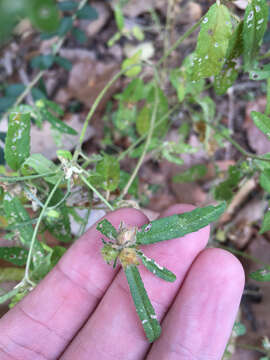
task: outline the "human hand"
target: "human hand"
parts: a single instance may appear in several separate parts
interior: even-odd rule
[[[242,267],[238,260],[228,252],[218,249],[205,249],[209,235],[209,227],[204,228],[181,239],[174,239],[144,247],[144,252],[172,271],[178,276],[174,283],[168,283],[155,277],[142,266],[140,270],[145,286],[162,326],[162,335],[154,344],[149,344],[137,316],[123,271],[117,272],[105,263],[100,254],[102,235],[96,229],[96,224],[71,247],[56,266],[36,288],[0,320],[0,360],[51,360],[55,359],[68,360],[138,360],[142,359],[153,360],[219,360],[222,356],[234,322],[244,285],[244,275]],[[136,209],[120,209],[105,216],[117,228],[122,219],[127,225],[140,226],[148,222],[148,218]],[[166,216],[192,210],[191,205],[174,205],[160,216]]]

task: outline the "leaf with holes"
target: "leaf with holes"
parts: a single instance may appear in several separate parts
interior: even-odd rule
[[[26,264],[27,257],[28,251],[22,248],[18,247],[0,247],[0,259],[7,261],[13,264],[18,266],[22,266]]]
[[[150,301],[146,291],[139,272],[136,266],[130,265],[124,269],[131,293],[136,309],[138,315],[140,319],[149,342],[153,342],[155,340],[160,336],[161,332],[161,328],[158,321],[156,316],[155,311]]]
[[[245,11],[243,30],[244,59],[244,69],[247,71],[252,70],[256,62],[257,55],[265,32],[267,28],[268,14],[268,6],[265,0],[252,0],[247,7]]]
[[[99,222],[96,228],[99,231],[105,236],[109,239],[112,240],[116,240],[117,236],[117,231],[113,225],[106,219],[103,219],[103,220]]]
[[[243,50],[243,22],[240,22],[234,31],[232,36],[229,41],[228,49],[226,53],[226,58],[222,69],[220,73],[216,75],[214,85],[215,90],[218,95],[224,95],[228,89],[232,86],[236,79],[238,75],[237,65],[237,61],[238,57],[242,54]]]
[[[5,143],[5,157],[6,161],[10,168],[14,170],[18,170],[24,161],[30,154],[30,113],[24,113],[12,112],[9,117],[8,130]]]
[[[213,75],[217,75],[221,70],[224,63],[229,41],[232,34],[232,27],[230,13],[226,6],[214,4],[203,18],[195,52],[191,64],[191,79],[196,80],[208,77]]]

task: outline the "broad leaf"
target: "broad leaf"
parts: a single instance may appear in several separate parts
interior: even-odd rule
[[[173,182],[180,183],[191,182],[196,181],[200,179],[204,176],[205,176],[207,172],[207,168],[205,165],[201,164],[197,164],[188,169],[187,170],[175,175],[173,178]]]
[[[161,328],[158,321],[156,316],[155,311],[150,301],[145,289],[139,272],[136,266],[130,265],[125,268],[125,273],[129,286],[131,293],[136,309],[138,315],[140,319],[149,342],[153,342],[155,340],[160,336],[161,332]]]
[[[107,155],[105,155],[103,159],[97,163],[96,170],[97,174],[100,178],[101,183],[99,184],[104,190],[113,191],[117,188],[119,182],[120,172],[120,166],[118,161],[115,157]]]
[[[13,264],[18,266],[22,266],[25,265],[27,258],[28,251],[20,247],[0,247],[0,259],[7,261]]]
[[[138,244],[149,244],[181,237],[185,235],[196,231],[219,219],[219,218],[225,210],[226,206],[226,202],[224,202],[216,206],[207,206],[203,208],[197,208],[189,212],[158,219],[153,221],[148,224],[143,226],[140,231],[137,232],[136,238]]]
[[[263,37],[267,27],[268,15],[268,6],[265,0],[252,0],[248,5],[245,11],[243,31],[244,58],[244,67],[246,71],[253,70],[254,64],[256,63],[256,59]]]
[[[255,111],[251,111],[251,116],[256,126],[270,139],[270,117],[267,116],[261,113]]]
[[[51,161],[46,158],[41,154],[32,154],[23,164],[22,168],[22,172],[25,176],[29,174],[29,169],[27,168],[32,168],[36,171],[35,172],[41,175],[49,172],[53,172],[57,173],[57,174],[50,176],[45,176],[44,178],[47,182],[55,185],[61,175],[58,171],[59,171],[59,168]]]
[[[208,77],[219,73],[224,63],[230,37],[232,33],[232,29],[230,13],[226,6],[213,4],[205,16],[202,22],[196,49],[191,64],[191,79],[196,80]]]
[[[262,223],[261,229],[260,230],[260,234],[262,234],[270,230],[270,211],[267,211],[265,215],[264,216]]]
[[[151,259],[148,257],[142,252],[137,250],[136,252],[142,261],[143,265],[151,272],[158,277],[162,278],[162,279],[170,282],[174,282],[176,280],[176,276],[172,272],[156,263],[155,260]]]
[[[24,161],[29,155],[30,151],[30,113],[25,113],[11,112],[9,119],[8,130],[5,143],[5,157],[6,161],[10,168],[14,170],[18,170]]]
[[[270,281],[270,266],[267,266],[267,267],[256,271],[251,273],[249,276],[253,279],[259,281]]]
[[[93,21],[98,19],[98,14],[97,10],[93,7],[87,4],[84,7],[77,11],[76,16],[79,19],[85,19]]]

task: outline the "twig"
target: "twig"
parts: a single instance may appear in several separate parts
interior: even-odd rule
[[[149,129],[146,141],[143,152],[140,157],[138,162],[128,182],[124,188],[118,200],[122,200],[127,193],[135,178],[144,160],[147,151],[151,141],[153,133],[156,117],[157,113],[158,103],[159,102],[157,86],[155,88],[155,101]]]
[[[229,91],[227,92],[228,96],[228,128],[232,134],[233,132],[234,134],[234,100],[233,87],[227,90]],[[231,159],[231,145],[230,141],[226,149],[225,159],[227,160]]]

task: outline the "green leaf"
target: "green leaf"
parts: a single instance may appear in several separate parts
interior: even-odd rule
[[[83,31],[77,27],[73,27],[71,31],[72,34],[78,42],[78,43],[83,44],[85,44],[87,41],[87,37],[84,31]]]
[[[147,89],[147,85],[144,84],[142,79],[140,78],[135,78],[129,83],[123,91],[123,92],[116,95],[115,96],[116,99],[121,100],[132,103],[144,99],[146,94]]]
[[[73,25],[73,21],[72,17],[68,16],[61,18],[61,20],[60,25],[57,31],[58,36],[62,37],[64,36],[72,29]]]
[[[4,303],[10,299],[11,298],[15,296],[20,290],[20,288],[19,287],[15,288],[17,287],[14,288],[10,291],[9,292],[2,295],[0,295],[0,304]]]
[[[131,174],[122,170],[120,170],[120,175],[118,187],[121,192],[125,187],[128,182],[131,175]],[[138,191],[139,183],[138,176],[136,176],[136,177],[132,183],[128,190],[128,194],[129,194],[136,198],[138,195]]]
[[[208,206],[201,208],[197,208],[192,211],[155,220],[148,224],[143,226],[139,232],[137,232],[136,239],[138,244],[149,244],[172,239],[182,237],[187,234],[197,231],[202,228],[206,226],[212,222],[217,221],[222,214],[225,210],[226,206],[226,202],[224,202],[216,206]]]
[[[32,58],[30,63],[32,67],[33,68],[37,68],[41,70],[45,70],[50,68],[54,63],[55,59],[55,56],[51,54],[47,54],[49,55],[39,55],[33,58]]]
[[[20,83],[16,83],[18,84],[12,84],[6,87],[5,90],[5,95],[8,97],[18,97],[25,89],[25,85]]]
[[[27,250],[24,249],[20,247],[0,247],[0,259],[7,261],[13,264],[18,266],[22,266],[25,265],[27,258],[27,254],[28,254]]]
[[[72,128],[65,123],[65,122],[61,120],[56,117],[45,108],[41,108],[43,109],[40,109],[41,113],[52,126],[53,128],[57,130],[61,133],[63,133],[71,135],[77,135],[77,131]]]
[[[106,219],[103,219],[103,220],[99,222],[96,228],[99,231],[105,236],[109,239],[112,240],[116,240],[117,238],[117,231],[113,225]]]
[[[63,256],[67,249],[61,246],[55,246],[54,245],[53,250],[51,257],[51,266],[54,267],[58,262],[62,256]]]
[[[122,69],[128,69],[125,74],[128,77],[134,77],[138,75],[141,72],[142,68],[138,63],[140,63],[141,51],[140,49],[139,51],[135,53],[132,57],[129,58],[124,60],[122,64]],[[139,65],[136,65],[137,64]]]
[[[29,248],[33,234],[33,228],[31,223],[31,219],[28,213],[23,206],[20,201],[17,197],[12,197],[9,193],[5,193],[3,203],[4,211],[8,220],[9,224],[12,224],[13,228],[18,230],[19,235],[20,239],[23,245]],[[23,223],[26,224],[23,226],[19,226]]]
[[[28,169],[29,167],[34,169],[36,173],[40,174],[41,175],[49,172],[53,172],[57,173],[57,174],[49,176],[44,177],[44,178],[47,182],[55,185],[61,175],[59,172],[59,168],[51,161],[46,158],[41,154],[32,154],[29,158],[24,161],[22,168],[22,173],[25,175],[29,175],[29,171]]]
[[[18,170],[25,159],[29,156],[30,150],[30,113],[25,113],[11,112],[9,119],[8,130],[5,143],[5,157],[6,161],[10,168],[14,170]]]
[[[270,193],[270,169],[267,169],[263,170],[263,173],[262,171],[259,178],[259,182],[262,188],[269,193]]]
[[[72,67],[72,63],[67,59],[63,57],[59,56],[55,56],[54,60],[58,65],[62,67],[66,70],[70,71]]]
[[[269,79],[270,77],[270,64],[266,64],[268,65],[265,65],[261,68],[260,69],[256,69],[252,70],[249,74],[250,75],[250,79],[255,80],[260,80]]]
[[[79,4],[75,1],[67,0],[63,1],[57,3],[58,7],[61,11],[72,11],[77,9],[78,5]]]
[[[252,111],[251,114],[252,119],[253,119],[255,125],[270,139],[270,117],[267,116],[261,113],[254,111]]]
[[[158,277],[170,282],[174,282],[176,280],[176,276],[172,272],[156,263],[153,259],[151,259],[148,257],[142,252],[138,250],[136,252],[142,261],[143,265],[151,272]]]
[[[233,192],[234,190],[237,186],[242,177],[241,172],[238,167],[234,166],[230,166],[228,172],[228,178],[224,181],[217,185],[214,191],[214,196],[216,200],[223,200],[228,201],[232,198],[234,193]]]
[[[86,4],[84,7],[77,11],[76,16],[79,19],[85,19],[93,21],[98,19],[98,14],[97,10],[93,7],[89,5]]]
[[[180,103],[184,100],[186,94],[185,81],[184,77],[180,75],[182,75],[182,71],[179,69],[172,69],[170,73],[170,81],[173,86],[176,90],[178,99]]]
[[[249,277],[257,281],[262,281],[262,282],[266,281],[270,281],[270,266],[268,266],[266,267],[261,269],[254,272],[250,273]]]
[[[205,176],[207,172],[207,168],[205,165],[201,164],[197,164],[188,169],[187,170],[175,175],[173,178],[173,182],[177,183],[181,183],[197,181],[198,180],[204,176]]]
[[[121,32],[123,30],[124,26],[124,17],[121,6],[118,5],[120,4],[116,4],[114,8],[114,14],[116,23],[119,31]]]
[[[267,28],[268,14],[268,6],[265,0],[252,0],[247,6],[245,11],[243,31],[244,58],[244,67],[246,71],[252,70],[256,62],[257,55],[261,44],[263,39],[264,34]]]
[[[231,38],[230,38],[225,60],[223,67],[220,73],[216,75],[214,85],[215,90],[218,95],[224,95],[228,89],[232,86],[236,79],[238,75],[237,65],[237,61],[238,57],[242,54],[243,50],[243,22],[241,21],[236,28]]]
[[[29,1],[27,11],[29,17],[32,24],[40,30],[48,33],[56,31],[59,25],[60,20],[60,16],[55,0],[37,0],[35,1]]]
[[[125,268],[125,273],[129,286],[131,293],[136,309],[138,315],[140,319],[149,342],[153,342],[155,340],[160,336],[161,332],[161,328],[158,321],[156,316],[155,311],[149,299],[145,289],[139,272],[136,266],[130,265]]]
[[[100,185],[104,190],[113,191],[117,188],[119,182],[120,172],[120,166],[118,160],[114,157],[109,155],[105,155],[103,159],[97,163],[96,169],[97,175],[101,177],[100,178],[102,182]]]
[[[235,322],[233,329],[233,331],[236,335],[237,336],[242,336],[246,334],[246,329],[245,325],[239,322]]]
[[[270,211],[269,211],[267,212],[266,212],[263,219],[262,224],[260,231],[260,234],[262,234],[270,230]]]
[[[203,19],[194,56],[193,55],[191,70],[191,79],[196,80],[216,75],[220,72],[224,63],[227,50],[232,31],[230,13],[226,6],[223,5],[213,4]]]
[[[151,118],[151,111],[149,106],[147,105],[145,105],[140,111],[137,118],[136,123],[136,129],[138,133],[140,136],[144,135],[149,131]]]

